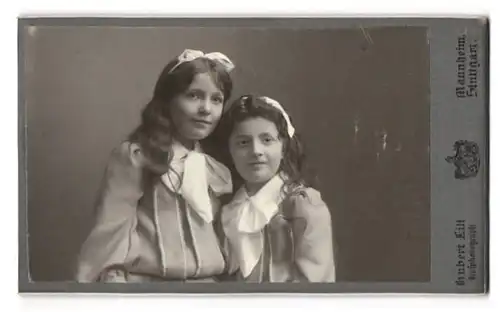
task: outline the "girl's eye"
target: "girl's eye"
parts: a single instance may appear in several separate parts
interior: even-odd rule
[[[195,92],[189,92],[186,94],[187,98],[194,100],[198,99],[200,98],[198,94]]]
[[[238,142],[237,140],[237,145],[240,146],[245,146],[247,145],[249,141],[247,140],[239,140]]]
[[[263,138],[264,143],[269,144],[275,141],[275,139],[274,138],[270,136],[267,136]]]
[[[222,104],[223,102],[223,98],[219,96],[217,96],[215,97],[211,100],[217,104]]]

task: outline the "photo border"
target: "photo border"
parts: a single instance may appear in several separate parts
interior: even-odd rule
[[[117,18],[93,17],[81,18],[22,18],[18,19],[19,69],[18,81],[19,85],[19,131],[19,292],[38,293],[56,292],[97,293],[198,293],[202,294],[217,293],[487,293],[489,285],[489,220],[488,196],[489,192],[489,89],[489,21],[487,17],[472,16],[468,18],[391,18],[387,17],[353,18],[163,18]],[[26,38],[29,27],[42,27],[46,26],[175,27],[242,27],[312,29],[337,29],[359,27],[365,28],[398,26],[415,27],[426,27],[430,58],[430,144],[431,252],[431,280],[427,282],[351,282],[294,284],[270,283],[253,284],[240,282],[206,283],[177,282],[133,284],[115,284],[64,282],[32,282],[29,273],[29,262],[27,212],[27,159],[25,102],[26,80],[25,74]],[[457,84],[457,38],[465,32],[468,41],[477,41],[479,49],[478,97],[457,98],[455,92]],[[476,249],[477,279],[457,286],[457,246],[459,242],[455,234],[457,220],[465,220],[466,224],[476,226]],[[476,143],[479,147],[480,168],[476,176],[458,180],[454,175],[455,167],[445,159],[454,154],[453,145],[460,140]]]

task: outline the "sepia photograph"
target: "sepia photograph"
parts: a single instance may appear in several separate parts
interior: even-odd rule
[[[431,238],[434,225],[431,206],[431,84],[431,49],[429,27],[423,25],[347,23],[334,27],[259,26],[252,22],[230,23],[157,25],[83,22],[44,23],[42,19],[20,24],[22,98],[19,112],[24,116],[25,210],[25,252],[28,283],[125,284],[202,283],[197,289],[212,288],[205,283],[239,285],[297,284],[306,291],[316,284],[431,283],[431,260]],[[439,159],[452,180],[454,167],[463,169],[450,141]]]

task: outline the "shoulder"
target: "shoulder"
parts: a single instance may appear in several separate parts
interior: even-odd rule
[[[330,212],[319,191],[313,188],[308,187],[304,187],[296,190],[291,193],[284,202],[284,207],[288,212],[292,218],[303,218],[310,221],[319,221],[326,220],[330,221]]]
[[[290,193],[288,197],[292,200],[295,201],[307,201],[309,204],[314,205],[320,205],[325,203],[322,199],[321,193],[317,190],[311,187],[300,187]]]
[[[144,164],[144,159],[143,154],[139,145],[139,144],[128,141],[122,141],[119,145],[114,147],[111,153],[110,162],[113,163],[118,163],[126,165],[130,165],[134,167],[142,167]]]
[[[308,206],[313,206],[326,207],[326,205],[322,198],[321,193],[317,190],[313,188],[309,187],[301,187],[293,191],[288,195],[286,200],[290,203],[295,205]]]

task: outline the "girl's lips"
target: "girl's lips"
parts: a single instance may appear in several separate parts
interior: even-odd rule
[[[195,124],[204,126],[208,126],[212,125],[212,122],[211,122],[204,120],[198,119],[194,119],[192,120]]]
[[[258,161],[256,162],[250,162],[249,165],[252,166],[257,166],[264,165],[267,163],[263,161]]]

